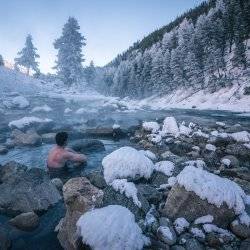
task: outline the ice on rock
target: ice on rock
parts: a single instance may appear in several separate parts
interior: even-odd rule
[[[16,128],[21,129],[25,127],[26,126],[36,123],[45,123],[53,121],[50,119],[46,119],[48,118],[42,119],[37,117],[33,117],[33,116],[31,117],[24,117],[18,120],[11,121],[8,125],[10,128]]]
[[[167,226],[160,226],[157,231],[159,232],[160,230],[160,232],[164,237],[165,238],[169,238],[167,239],[173,240],[174,238],[174,237],[169,227]]]
[[[231,163],[231,161],[229,159],[225,158],[221,160],[221,163],[226,166],[229,167]]]
[[[149,226],[156,222],[157,220],[153,214],[154,210],[155,212],[155,207],[153,204],[152,206],[148,212],[147,213],[145,217],[144,225],[147,226]]]
[[[163,190],[170,187],[174,186],[177,181],[176,177],[171,177],[169,178],[168,179],[168,183],[164,184],[161,184],[159,188],[157,189],[159,190]]]
[[[185,165],[194,166],[198,168],[202,168],[206,167],[206,163],[202,160],[198,159],[197,160],[193,160],[187,161],[184,163]]]
[[[190,224],[185,218],[181,217],[182,218],[178,218],[174,221],[174,225],[175,229],[179,235],[180,234],[184,231],[184,230],[188,228]]]
[[[122,250],[120,249],[129,250],[142,250],[144,245],[148,245],[150,242],[148,238],[144,236],[140,227],[136,224],[134,216],[127,208],[117,205],[111,205],[109,206],[92,210],[87,212],[81,216],[77,222],[77,230],[78,234],[82,237],[82,242],[90,246],[94,250]]]
[[[244,211],[239,217],[239,219],[241,223],[242,224],[243,224],[249,227],[250,225],[250,218],[246,211]]]
[[[223,127],[225,127],[226,124],[223,122],[216,122],[216,125]]]
[[[173,171],[175,167],[174,163],[170,161],[161,161],[156,163],[154,168],[155,170],[164,174],[167,176],[172,176],[173,172]]]
[[[150,134],[148,137],[149,141],[150,141],[156,144],[160,143],[162,139],[161,135],[157,134]]]
[[[52,111],[52,108],[50,107],[46,104],[42,106],[40,106],[34,107],[31,112],[33,113],[34,112],[42,112],[40,111],[44,112],[48,112]]]
[[[3,102],[4,106],[6,106],[8,108],[18,108],[22,109],[27,108],[30,104],[29,102],[25,97],[21,96],[15,96],[17,97],[13,97],[11,100],[7,100]]]
[[[216,146],[215,146],[211,144],[206,144],[205,149],[206,147],[206,150],[215,152],[216,150]]]
[[[209,138],[209,135],[203,132],[199,129],[199,130],[193,133],[193,135],[195,135],[200,136],[205,138]]]
[[[136,206],[141,207],[141,203],[138,198],[137,195],[137,189],[134,183],[130,182],[126,182],[128,181],[125,179],[117,179],[112,182],[111,185],[114,189],[115,190],[119,192],[129,198],[133,198],[132,199],[135,205],[138,205]]]
[[[213,132],[212,130],[211,135],[217,137],[219,134],[220,133],[216,130],[214,131]]]
[[[139,150],[139,152],[143,153],[145,156],[152,160],[156,160],[158,158],[156,156],[152,151],[148,150]]]
[[[238,132],[230,134],[230,135],[235,141],[240,142],[246,143],[250,142],[250,134],[246,131],[240,131],[242,132]]]
[[[145,131],[148,131],[154,133],[158,132],[160,128],[160,125],[156,122],[143,122],[142,126]]]
[[[198,218],[194,221],[194,224],[198,225],[196,224],[201,224],[212,223],[214,219],[215,218],[211,215],[205,215],[207,216],[203,216]]]
[[[65,114],[67,114],[73,111],[69,108],[66,108],[64,111]]]
[[[79,108],[78,111],[77,109],[75,113],[78,114],[82,114],[86,113],[86,110],[83,108]]]
[[[214,174],[208,172],[200,168],[197,168],[193,166],[186,166],[180,173],[177,177],[177,181],[179,185],[184,187],[188,191],[192,191],[202,199],[206,199],[210,204],[213,204],[219,207],[225,202],[229,208],[234,210],[236,214],[241,214],[245,210],[245,206],[244,202],[246,197],[246,195],[239,185],[229,179],[220,177]]]
[[[143,154],[137,150],[131,147],[121,147],[105,157],[102,161],[102,163],[104,170],[104,177],[107,183],[111,183],[113,180],[121,178],[121,179],[129,177],[134,178],[137,176],[146,178],[148,179],[151,175],[154,169],[154,165],[152,161],[147,157]]]
[[[194,227],[190,229],[190,232],[196,237],[204,239],[205,237],[205,235],[201,229],[197,228],[194,228]]]
[[[191,128],[186,126],[182,124],[181,124],[179,128],[180,134],[188,136],[192,133],[192,129]]]
[[[175,136],[176,138],[179,134],[179,128],[175,118],[173,117],[166,117],[164,121],[163,120],[163,125],[162,132],[166,134],[170,134]]]
[[[220,228],[213,224],[205,224],[204,223],[203,228],[206,233],[210,233],[213,232],[218,233],[221,237],[226,236],[231,237],[233,236],[232,233],[231,233],[227,230]]]
[[[200,151],[200,147],[198,146],[193,146],[192,149],[198,152]]]
[[[115,129],[119,129],[120,127],[120,125],[118,124],[113,124],[112,128],[115,130]]]
[[[245,143],[244,146],[249,149],[250,149],[250,143]]]

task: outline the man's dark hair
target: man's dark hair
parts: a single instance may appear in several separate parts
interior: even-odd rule
[[[62,146],[66,145],[66,143],[68,139],[68,133],[66,132],[58,132],[55,137],[56,143],[58,146]]]

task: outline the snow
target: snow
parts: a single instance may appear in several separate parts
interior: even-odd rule
[[[14,97],[12,100],[12,104],[13,102],[14,106],[18,107],[22,109],[27,107],[31,104],[29,102],[25,97],[21,96],[16,96],[18,97]]]
[[[226,124],[223,122],[216,122],[216,125],[223,127],[225,127]]]
[[[180,234],[184,231],[184,230],[188,228],[190,224],[185,218],[181,217],[182,218],[178,218],[174,221],[174,225],[175,229],[179,235]]]
[[[230,134],[230,135],[235,141],[240,142],[246,143],[250,142],[250,134],[246,131],[240,131],[242,132],[238,132]]]
[[[11,121],[8,125],[10,128],[16,128],[21,129],[25,127],[26,126],[28,126],[35,123],[44,123],[51,122],[52,120],[47,118],[43,119],[36,117],[30,116],[32,117],[24,117],[18,120]]]
[[[64,111],[65,114],[67,114],[73,111],[69,108],[66,108]]]
[[[155,170],[164,174],[167,176],[172,176],[173,172],[173,171],[175,167],[174,163],[170,161],[161,161],[156,163],[154,168]]]
[[[180,173],[177,177],[177,181],[179,185],[183,186],[187,191],[192,191],[196,193],[201,199],[205,199],[211,204],[213,204],[219,207],[225,202],[229,208],[234,210],[236,214],[241,214],[245,210],[245,206],[244,202],[246,195],[242,189],[234,182],[226,178],[223,178],[216,175],[208,172],[200,168],[197,168],[193,166],[186,166]]]
[[[231,163],[232,162],[228,159],[225,158],[221,160],[221,163],[228,167],[229,167]]]
[[[163,190],[170,187],[174,186],[177,181],[176,177],[169,177],[168,179],[168,183],[164,184],[161,184],[159,188],[157,189],[159,190]]]
[[[179,128],[180,132],[180,134],[188,136],[192,133],[192,129],[190,127],[184,126],[186,125],[181,124]]]
[[[50,107],[46,104],[45,105],[36,107],[33,108],[31,112],[33,113],[34,112],[42,112],[40,111],[44,112],[48,112],[52,111],[52,108]]]
[[[163,133],[168,134],[169,134],[173,135],[177,137],[179,134],[179,129],[175,118],[173,117],[166,117],[163,122],[163,127],[162,129]]]
[[[152,160],[156,160],[158,158],[156,156],[152,151],[148,150],[139,150],[139,152],[143,153],[145,156]]]
[[[200,159],[196,159],[198,160],[193,160],[187,161],[183,164],[187,165],[194,166],[198,168],[202,168],[206,167],[206,163],[202,160]]]
[[[239,219],[241,223],[242,224],[243,224],[249,227],[250,225],[250,218],[246,211],[244,211],[239,217]]]
[[[156,122],[143,122],[142,126],[145,131],[148,131],[154,133],[158,132],[160,128],[160,125]]]
[[[207,215],[200,217],[195,220],[194,223],[195,224],[197,225],[198,224],[212,223],[214,219],[212,215]]]
[[[227,236],[232,237],[232,234],[227,230],[220,228],[213,224],[205,224],[204,223],[203,228],[206,233],[209,233],[214,232],[220,234],[220,236]]]
[[[160,231],[164,238],[169,238],[167,239],[173,240],[173,236],[174,237],[169,227],[167,226],[161,226],[156,230],[159,231]]]
[[[199,129],[199,130],[193,133],[193,135],[197,135],[205,138],[209,138],[209,135],[203,132]]]
[[[113,124],[112,128],[115,130],[115,129],[119,129],[120,127],[120,125],[118,124]]]
[[[205,235],[201,229],[197,228],[194,228],[194,227],[190,229],[190,232],[196,237],[204,239],[205,237]]]
[[[143,177],[147,179],[151,176],[152,172],[153,172],[154,166],[153,162],[140,152],[135,149],[131,147],[121,147],[105,157],[102,161],[102,163],[104,170],[104,177],[107,183],[111,183],[114,180],[120,178],[125,178],[130,177],[135,178],[136,176]]]
[[[199,152],[200,151],[200,147],[198,146],[193,146],[192,149]]]
[[[82,242],[90,246],[94,250],[122,250],[141,250],[144,245],[148,245],[150,243],[149,239],[142,234],[142,231],[139,226],[135,223],[135,219],[133,214],[126,208],[118,205],[111,205],[109,206],[92,210],[85,213],[80,217],[76,224],[78,233],[82,238]]]
[[[249,150],[250,148],[250,143],[245,143],[244,146],[248,148]]]
[[[134,183],[130,182],[126,182],[128,181],[125,179],[119,179],[115,180],[110,184],[114,189],[122,194],[123,194],[128,198],[132,198],[133,201],[136,206],[141,207],[141,203],[138,198],[137,195],[137,189]]]
[[[206,144],[205,148],[209,151],[211,151],[215,152],[216,150],[216,146],[215,146],[211,144]]]
[[[82,108],[79,108],[78,111],[77,109],[75,113],[78,114],[82,114],[86,113],[86,109]]]
[[[148,135],[149,142],[150,141],[156,144],[160,143],[162,139],[161,135],[157,134],[152,134]]]

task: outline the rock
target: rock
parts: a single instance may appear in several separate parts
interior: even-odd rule
[[[171,246],[170,250],[184,250],[186,249],[182,246],[180,245],[173,245],[175,246]]]
[[[151,185],[157,187],[161,186],[160,185],[168,183],[168,179],[169,177],[162,173],[157,171],[154,171],[150,178],[150,180],[149,180]]]
[[[102,172],[98,171],[94,171],[89,173],[85,176],[91,183],[91,184],[101,189],[103,189],[107,187],[107,185]]]
[[[26,212],[28,213],[23,213],[17,216],[10,220],[9,221],[9,222],[11,225],[16,227],[21,230],[25,231],[29,231],[35,229],[39,224],[39,217],[33,212]]]
[[[171,219],[176,219],[180,217],[184,217],[187,221],[194,221],[196,218],[211,214],[214,218],[213,224],[214,223],[222,227],[227,227],[231,223],[235,216],[234,211],[230,209],[224,204],[219,208],[213,204],[209,204],[205,199],[203,200],[193,192],[190,192],[186,190],[178,184],[175,184],[170,191],[164,207],[162,211],[163,215]]]
[[[3,155],[8,153],[8,148],[4,146],[0,145],[0,155]]]
[[[227,136],[229,137],[224,137],[219,136],[215,137],[213,141],[210,142],[213,144],[217,147],[227,147],[228,144],[229,146],[229,144],[234,142],[234,141],[231,137]]]
[[[0,168],[0,212],[12,215],[16,215],[19,213],[35,211],[42,211],[47,210],[50,206],[55,204],[61,199],[61,195],[56,188],[51,182],[46,172],[42,169],[38,168],[34,168],[28,169],[24,166],[15,162],[11,162],[6,164]]]
[[[178,143],[170,144],[169,147],[170,151],[177,155],[181,156],[191,151],[192,151],[192,149],[193,145],[189,143],[184,142],[180,142]]]
[[[195,239],[193,238],[189,239],[188,238],[185,244],[185,249],[188,250],[203,250],[205,249],[204,246]]]
[[[232,177],[237,177],[243,180],[250,181],[250,174],[248,168],[246,168],[242,167],[244,168],[239,168],[227,169],[221,170],[221,174],[224,175]]]
[[[249,250],[250,248],[250,238],[247,239],[241,242],[240,249],[241,250]]]
[[[152,204],[157,205],[161,200],[163,196],[162,193],[157,190],[151,186],[146,184],[140,184],[136,186],[138,191],[145,197],[150,204]]]
[[[51,181],[59,191],[62,191],[63,185],[63,183],[61,179],[59,178],[53,178]]]
[[[243,131],[243,129],[241,125],[240,124],[236,124],[234,125],[229,127],[224,131],[227,133],[234,133]]]
[[[219,237],[218,234],[216,234],[212,232],[207,234],[206,235],[206,239],[208,246],[213,247],[218,247],[222,245],[222,242],[221,242]]]
[[[133,200],[131,198],[127,198],[125,195],[115,191],[112,187],[109,186],[104,189],[103,206],[114,205],[120,205],[125,207],[129,209],[135,216],[136,221],[138,221],[143,218],[145,218],[146,213],[149,211],[150,207],[148,202],[144,196],[139,192],[137,194],[138,198],[141,203],[141,208],[134,204]]]
[[[54,129],[55,125],[54,121],[50,120],[42,123],[39,123],[34,126],[34,129],[40,134],[50,133],[53,129]],[[63,127],[60,131],[64,131]]]
[[[126,136],[126,133],[122,130],[120,128],[114,129],[112,127],[110,128],[105,128],[99,127],[101,128],[93,128],[87,129],[83,132],[87,135],[85,136],[95,136],[99,138],[101,137],[108,138],[122,138]]]
[[[88,152],[97,151],[101,151],[105,150],[104,144],[99,140],[93,139],[78,139],[80,140],[76,140],[71,143],[70,143],[69,147],[78,152],[83,152],[81,153]]]
[[[237,236],[241,238],[242,239],[250,238],[250,228],[247,226],[243,224],[242,224],[237,220],[233,222],[232,222],[230,226],[231,231]]]
[[[0,225],[0,249],[3,250],[7,250],[11,248],[11,240],[9,238],[8,234],[1,224]]]
[[[102,203],[103,196],[103,192],[94,186],[84,177],[76,177],[78,178],[73,178],[68,181],[63,187],[63,194],[64,200],[66,207],[66,214],[58,226],[59,231],[57,236],[62,247],[67,250],[71,250],[78,249],[79,239],[76,232],[76,223],[82,214],[83,215],[86,211],[88,211],[96,207],[100,207]]]
[[[13,139],[14,144],[17,146],[37,146],[41,145],[42,141],[41,137],[33,130],[29,130],[25,133],[19,130],[16,129],[12,131],[11,136]]]
[[[239,161],[235,156],[231,155],[227,155],[225,156],[220,160],[223,161],[225,159],[230,160],[230,164],[229,167],[236,168],[238,168],[240,166]]]
[[[42,136],[42,141],[43,143],[47,143],[50,144],[55,142],[55,139],[56,133],[44,133],[46,134],[42,134],[41,138]]]
[[[237,183],[243,190],[247,195],[250,195],[250,182],[249,182],[245,180],[243,180],[239,178],[234,178],[234,179],[233,181]]]
[[[151,245],[147,248],[144,249],[154,250],[156,249],[159,250],[168,250],[171,248],[168,246],[169,245],[162,242],[163,241],[155,240],[154,238],[150,239],[151,243]]]
[[[157,235],[158,239],[165,243],[169,245],[174,245],[176,243],[177,237],[175,232],[172,226],[160,226],[157,231]]]
[[[248,148],[242,144],[229,144],[226,148],[226,153],[232,155],[234,155],[238,158],[243,161],[247,160],[248,162],[250,159],[250,148]]]
[[[204,160],[206,164],[209,168],[216,169],[217,169],[220,164],[220,160],[217,153],[215,152],[211,152],[209,153],[204,153],[203,158],[204,156]]]

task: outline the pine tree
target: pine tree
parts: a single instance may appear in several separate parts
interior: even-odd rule
[[[83,70],[82,63],[84,61],[82,51],[82,47],[86,45],[84,36],[79,32],[80,28],[77,21],[74,17],[69,17],[68,22],[64,25],[61,37],[55,40],[54,46],[58,51],[56,65],[58,75],[65,84],[70,85],[79,81],[82,77]]]
[[[96,72],[95,68],[94,63],[92,60],[89,65],[89,66],[84,69],[84,75],[86,80],[88,84],[92,84],[92,85],[94,84],[94,80],[95,78]]]
[[[0,66],[4,66],[4,61],[2,55],[0,53]]]
[[[35,59],[41,57],[36,53],[37,49],[37,48],[34,47],[32,40],[32,36],[29,34],[26,38],[25,47],[19,52],[18,53],[19,57],[15,58],[15,67],[22,66],[26,68],[27,68],[27,73],[29,76],[30,70],[35,70],[33,71],[37,72],[39,71],[38,67],[38,63]]]

